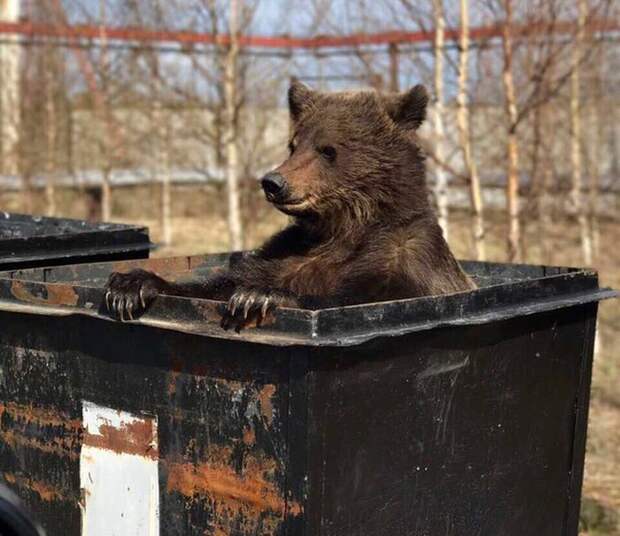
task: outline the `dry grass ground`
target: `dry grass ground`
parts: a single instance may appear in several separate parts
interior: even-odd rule
[[[620,535],[620,351],[620,301],[616,300],[601,305],[594,373],[584,488],[584,506],[582,510],[582,535]],[[228,249],[224,197],[217,187],[175,187],[173,195],[173,244],[156,250],[155,256],[181,255],[223,251]],[[564,219],[554,223],[545,233],[543,242],[536,221],[525,225],[526,262],[575,266],[581,266],[577,224]],[[149,225],[154,242],[160,240],[161,230],[157,218],[157,197],[145,187],[120,190],[116,193],[113,210],[116,221]],[[286,218],[278,214],[259,197],[246,192],[246,245],[253,248],[286,223]],[[596,265],[603,285],[620,288],[620,226],[618,222],[606,221],[600,224],[600,255]],[[471,258],[473,250],[468,217],[465,213],[454,213],[451,222],[451,246],[459,258]],[[505,261],[505,224],[500,214],[492,218],[487,240],[490,261]],[[62,216],[84,218],[86,213],[85,203],[77,191],[59,194],[59,211]],[[20,212],[20,201],[16,194],[0,194],[0,210]],[[36,196],[35,211],[43,212],[43,198]]]

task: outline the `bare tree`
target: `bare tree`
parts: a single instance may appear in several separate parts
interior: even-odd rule
[[[589,229],[591,234],[592,244],[592,252],[593,262],[598,261],[600,253],[599,199],[602,162],[605,154],[604,143],[603,128],[604,100],[600,86],[600,79],[597,77],[595,82],[597,86],[594,98],[595,103],[592,107],[592,142],[590,146],[591,155],[588,175],[590,179],[589,184]],[[613,125],[613,121],[609,122]]]
[[[164,105],[164,81],[160,66],[159,56],[156,51],[150,51],[148,55],[150,70],[148,74],[152,82],[153,102],[151,119],[151,128],[156,134],[156,143],[154,144],[156,152],[155,161],[156,174],[159,179],[160,187],[160,221],[163,245],[171,245],[173,237],[172,216],[172,189],[171,146],[173,142],[172,125],[172,113]],[[159,27],[165,23],[165,18],[161,0],[157,0],[154,5],[156,23]]]
[[[46,206],[46,214],[53,217],[56,213],[55,173],[56,171],[56,141],[57,117],[54,88],[55,82],[55,72],[53,68],[52,54],[47,53],[48,63],[46,71],[46,143],[46,184],[45,188]]]
[[[239,162],[237,141],[238,137],[237,128],[237,76],[239,49],[238,36],[238,27],[239,5],[240,0],[231,0],[230,4],[229,25],[229,31],[230,41],[225,59],[224,80],[225,106],[225,118],[224,141],[226,149],[226,172],[228,192],[228,221],[230,240],[230,245],[233,250],[243,250],[243,233],[240,206],[239,181]]]
[[[472,213],[472,228],[477,260],[486,260],[485,233],[485,227],[483,209],[483,202],[479,176],[476,163],[473,157],[470,130],[469,111],[467,102],[469,58],[469,0],[460,0],[460,14],[461,30],[459,40],[459,80],[457,100],[458,109],[457,118],[460,137],[460,141],[466,173],[469,179],[469,188]]]
[[[571,152],[572,174],[571,205],[579,223],[583,263],[590,266],[592,262],[592,243],[585,206],[582,194],[583,185],[582,176],[583,171],[582,160],[582,138],[580,94],[580,65],[582,60],[587,9],[586,0],[577,0],[578,18],[578,29],[572,55],[572,68],[570,81]]]
[[[435,155],[439,162],[443,162],[445,158],[444,150],[445,140],[444,117],[444,86],[443,82],[444,72],[445,21],[443,0],[433,0],[435,24],[434,57],[435,64],[434,73],[435,98],[434,115],[434,128],[436,140]],[[441,165],[435,165],[435,193],[438,211],[438,220],[447,241],[449,234],[448,179],[447,174]]]
[[[107,221],[111,220],[112,206],[112,196],[111,177],[115,156],[123,149],[124,137],[114,118],[109,100],[109,95],[111,78],[108,66],[108,44],[105,29],[107,16],[106,9],[106,0],[99,0],[99,25],[100,29],[99,60],[95,62],[85,54],[84,50],[78,46],[72,46],[73,53],[77,61],[79,69],[88,87],[89,95],[92,99],[96,116],[100,123],[104,128],[99,140],[102,157],[102,171],[101,200],[102,220]],[[54,17],[57,23],[64,25],[68,24],[65,7],[60,0],[48,0]]]
[[[155,175],[158,179],[160,187],[160,222],[163,244],[168,245],[172,244],[172,221],[171,202],[172,198],[171,185],[172,180],[171,159],[170,155],[171,151],[172,137],[171,112],[164,107],[161,74],[159,70],[159,63],[156,55],[152,53],[152,68],[154,92],[150,124],[156,136],[156,140],[153,144],[155,151]]]
[[[112,214],[112,197],[111,174],[112,170],[111,161],[111,141],[109,138],[110,131],[108,127],[104,131],[102,141],[104,156],[102,179],[102,194],[101,198],[102,214],[102,219],[106,222],[111,220]],[[107,16],[106,15],[106,0],[99,0],[100,40],[100,52],[98,69],[102,80],[102,84],[105,92],[108,83],[107,60],[107,38],[105,30]],[[109,124],[111,112],[107,104],[107,99],[102,99],[100,112],[103,117],[105,122]]]
[[[513,60],[513,38],[512,34],[513,14],[512,0],[503,0],[505,19],[502,30],[503,68],[502,78],[504,89],[504,102],[507,125],[507,164],[506,195],[508,219],[508,259],[512,262],[521,259],[521,231],[519,215],[519,152],[517,135],[518,113],[513,72],[512,68]]]
[[[20,104],[19,79],[20,75],[19,62],[20,49],[18,45],[18,38],[14,35],[7,35],[0,47],[0,172],[16,176],[18,172],[18,158],[20,123]],[[17,22],[20,14],[20,2],[16,0],[5,0],[0,3],[0,21],[5,22]],[[27,211],[32,210],[32,202],[29,179],[25,178],[22,182],[23,194],[23,203]]]

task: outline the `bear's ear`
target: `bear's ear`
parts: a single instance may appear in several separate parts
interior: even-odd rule
[[[426,118],[426,110],[429,99],[428,93],[425,87],[419,84],[415,86],[408,91],[398,95],[384,97],[384,101],[386,108],[388,114],[394,122],[403,128],[410,130],[417,130]]]
[[[314,98],[314,92],[300,81],[294,78],[291,83],[288,93],[289,108],[291,117],[294,121],[298,119],[304,110],[308,108],[312,105]]]

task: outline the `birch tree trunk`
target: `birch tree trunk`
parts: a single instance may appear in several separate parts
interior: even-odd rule
[[[434,126],[436,141],[436,150],[437,162],[442,163],[445,159],[445,133],[443,120],[444,112],[443,76],[444,66],[445,22],[443,0],[433,0],[436,32],[435,30],[434,52],[435,67],[434,71],[435,79],[435,92],[436,98],[434,114]],[[443,232],[444,237],[447,241],[449,237],[449,219],[447,174],[440,164],[435,166],[435,193],[438,211],[438,220]]]
[[[224,136],[226,151],[226,171],[228,194],[228,222],[230,241],[231,250],[243,250],[243,235],[240,209],[239,172],[239,162],[237,140],[236,108],[237,98],[237,65],[239,52],[238,37],[238,13],[239,5],[238,0],[231,0],[230,4],[229,27],[230,43],[225,57],[224,80],[225,112],[225,127]]]
[[[398,45],[395,43],[390,43],[388,50],[390,63],[390,91],[397,93],[399,90],[399,54]]]
[[[469,0],[460,0],[460,16],[461,30],[459,42],[460,46],[459,67],[459,79],[457,101],[458,108],[457,119],[460,137],[460,141],[466,172],[469,178],[469,184],[471,208],[472,227],[476,258],[481,261],[486,260],[485,235],[485,230],[482,193],[476,164],[473,158],[470,131],[470,119],[467,104],[469,39]]]
[[[552,231],[552,211],[553,209],[550,197],[550,193],[553,176],[551,157],[545,156],[543,162],[544,168],[542,172],[542,190],[538,199],[539,209],[540,229],[541,233],[539,238],[540,242],[543,262],[550,264],[555,264],[555,251],[553,245],[550,241],[549,236]]]
[[[55,181],[55,157],[56,135],[56,114],[54,98],[54,71],[52,67],[53,63],[49,61],[46,70],[46,141],[47,148],[46,161],[46,184],[45,188],[46,208],[46,216],[53,216],[56,214]]]
[[[163,106],[164,95],[162,75],[160,71],[158,54],[153,50],[151,58],[151,74],[154,80],[154,102],[152,110],[152,123],[155,129],[156,137],[155,149],[156,154],[154,159],[156,174],[160,184],[160,222],[163,244],[169,246],[172,242],[171,199],[171,145],[173,141],[172,137],[171,114]],[[156,7],[160,8],[159,2]]]
[[[112,216],[112,211],[111,207],[112,201],[111,175],[112,169],[111,141],[110,137],[109,118],[110,111],[108,102],[106,102],[102,110],[102,118],[106,124],[103,133],[103,156],[105,161],[103,165],[101,194],[102,220],[106,222],[110,221]],[[100,73],[104,80],[104,92],[107,91],[107,36],[105,30],[106,21],[105,0],[99,0],[100,14]]]
[[[507,122],[507,162],[506,197],[508,220],[508,238],[507,242],[508,260],[513,262],[521,259],[521,235],[519,205],[519,152],[516,132],[518,116],[517,106],[512,69],[513,52],[512,35],[512,0],[504,0],[505,16],[502,39],[503,55],[503,82],[505,97],[505,110]]]
[[[18,149],[20,125],[20,71],[19,66],[20,48],[18,35],[13,34],[4,35],[3,42],[0,47],[0,150],[2,173],[13,175],[18,174]],[[20,2],[16,0],[5,0],[0,3],[0,22],[18,23],[20,15]]]
[[[14,34],[6,34],[0,48],[0,172],[9,175],[19,175],[20,112],[20,73],[19,62],[20,54],[19,37]],[[20,0],[3,0],[0,4],[0,21],[4,22],[15,23],[19,21],[20,13]],[[27,213],[31,213],[33,208],[32,190],[29,176],[30,170],[22,174],[21,183],[22,210]]]
[[[160,167],[161,171],[161,197],[160,201],[161,207],[161,216],[162,238],[164,244],[169,246],[172,242],[171,198],[171,175],[170,146],[172,142],[171,135],[171,127],[169,122],[170,118],[166,115],[162,131],[163,136],[160,137],[161,144],[161,163]]]
[[[581,139],[582,133],[580,111],[580,64],[582,60],[587,6],[585,0],[577,0],[578,14],[578,25],[577,36],[572,53],[572,65],[570,90],[571,144],[572,184],[571,193],[571,205],[579,223],[583,263],[590,266],[592,262],[592,245],[585,205],[583,201],[582,190],[583,186],[582,177],[583,172]]]
[[[593,138],[592,145],[593,149],[592,168],[590,176],[589,193],[589,229],[591,234],[592,246],[592,261],[597,263],[600,253],[599,203],[600,178],[601,174],[601,163],[604,157],[604,151],[602,147],[604,137],[602,133],[603,126],[601,105],[597,103],[592,112],[593,118]],[[612,125],[615,122],[611,121]]]

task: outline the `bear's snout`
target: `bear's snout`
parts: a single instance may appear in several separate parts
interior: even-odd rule
[[[288,186],[287,182],[281,174],[276,172],[270,172],[261,179],[261,184],[267,198],[270,202],[278,202],[286,199],[288,192]]]

